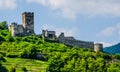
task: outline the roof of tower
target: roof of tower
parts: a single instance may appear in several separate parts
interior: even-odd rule
[[[21,14],[34,14],[34,12],[24,12]]]

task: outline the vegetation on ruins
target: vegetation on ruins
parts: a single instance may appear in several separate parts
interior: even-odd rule
[[[52,41],[47,39],[45,39],[41,36],[42,37],[34,36],[15,37],[12,37],[8,29],[6,22],[1,22],[0,25],[0,72],[25,72],[29,71],[40,72],[47,72],[45,71],[52,72],[120,72],[120,54],[114,55],[101,52],[95,52],[90,49],[83,48],[71,47],[67,46],[56,41]]]

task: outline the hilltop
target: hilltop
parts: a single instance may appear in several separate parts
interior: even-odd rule
[[[54,72],[93,72],[119,72],[120,70],[120,65],[119,61],[120,59],[120,55],[113,55],[97,51],[97,52],[94,51],[88,48],[84,48],[67,46],[64,44],[57,41],[47,39],[43,38],[45,37],[32,35],[28,36],[17,36],[15,37],[11,36],[11,32],[9,32],[6,22],[1,22],[0,25],[0,71],[3,72],[23,72],[29,71],[36,72],[47,72],[45,71]]]

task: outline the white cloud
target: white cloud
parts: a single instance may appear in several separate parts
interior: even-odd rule
[[[98,15],[103,16],[108,16],[106,15],[111,16],[120,16],[120,0],[25,0],[29,3],[38,3],[44,6],[48,7],[54,11],[55,10],[57,10],[61,13],[59,14],[66,18],[75,19],[79,13],[81,15],[94,16]]]
[[[101,35],[104,36],[109,36],[113,35],[113,34],[115,30],[115,28],[113,27],[108,27],[106,28],[99,33],[100,37]]]
[[[116,34],[120,36],[120,23],[117,24],[113,26],[109,27],[108,27],[104,29],[97,34],[97,36],[110,37],[108,36],[116,35]]]
[[[17,7],[17,5],[16,0],[0,0],[0,9],[13,9]]]
[[[35,3],[39,3],[43,5],[46,5],[46,0],[25,0],[29,3],[32,3],[30,2]]]
[[[97,43],[102,43],[104,47],[108,47],[116,44],[118,43],[111,43],[103,42],[99,42]]]
[[[47,29],[48,30],[52,30],[56,31],[56,35],[59,36],[61,32],[64,32],[65,34],[65,36],[74,36],[76,34],[77,28],[68,29],[66,28],[58,28],[53,25],[45,24],[43,24],[42,28],[46,30]]]

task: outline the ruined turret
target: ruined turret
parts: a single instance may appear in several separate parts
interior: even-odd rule
[[[47,38],[54,39],[56,38],[56,32],[54,31],[42,30],[42,35]]]
[[[26,12],[22,13],[22,24],[24,29],[27,34],[34,34],[34,13],[32,12]]]
[[[95,43],[97,44],[94,44],[94,51],[101,51],[102,53],[103,49],[103,44],[99,43]]]

